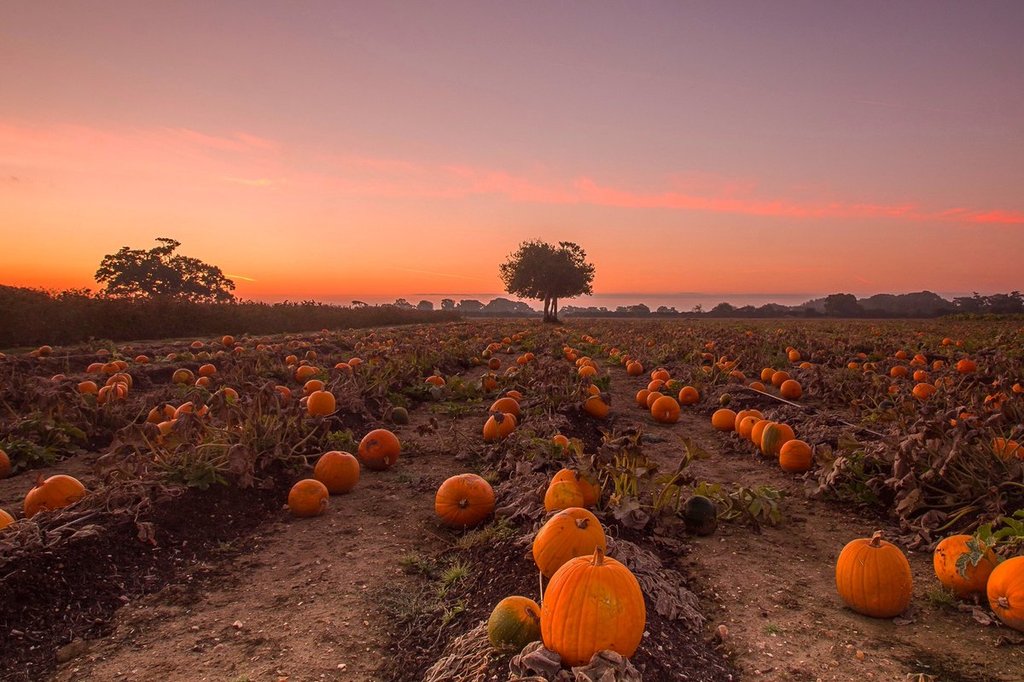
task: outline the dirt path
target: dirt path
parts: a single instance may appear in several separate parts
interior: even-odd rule
[[[444,477],[465,470],[444,445],[445,434],[417,435],[417,428],[430,415],[414,414],[411,425],[392,428],[404,443],[416,443],[415,453],[405,452],[395,467],[386,472],[363,471],[359,485],[348,495],[333,496],[326,514],[313,519],[293,519],[285,512],[239,547],[225,547],[226,560],[199,566],[186,581],[124,607],[119,613],[113,635],[94,642],[59,669],[55,680],[305,680],[371,681],[389,645],[373,595],[388,582],[401,579],[401,557],[438,541],[431,497]],[[193,578],[200,583],[197,591],[187,588]]]
[[[634,395],[649,379],[628,377],[623,370],[611,367],[613,411],[618,427],[642,423],[644,430],[662,440],[644,449],[667,470],[674,470],[682,453],[681,436],[693,439],[712,456],[691,466],[697,480],[733,486],[767,484],[786,492],[783,524],[757,533],[742,525],[722,522],[713,536],[692,539],[692,549],[677,561],[697,582],[689,587],[700,593],[711,631],[724,624],[729,632],[725,645],[746,679],[795,680],[932,680],[946,682],[1018,681],[1024,678],[1024,650],[1020,645],[998,646],[1002,637],[1018,643],[1021,637],[1004,627],[981,627],[969,613],[933,606],[927,595],[939,584],[934,576],[930,553],[907,552],[914,573],[913,623],[905,625],[863,617],[844,607],[835,590],[834,567],[839,552],[848,540],[870,536],[879,524],[829,503],[806,499],[801,478],[781,471],[777,465],[753,454],[753,446],[711,428],[708,414],[715,408],[705,403],[684,410],[678,424],[660,426],[634,404]],[[912,677],[921,673],[935,677]]]

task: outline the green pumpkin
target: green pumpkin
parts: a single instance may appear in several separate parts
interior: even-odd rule
[[[527,644],[541,639],[540,620],[541,609],[533,600],[520,596],[510,596],[502,600],[494,609],[488,621],[487,627],[489,640],[494,647],[500,650],[520,652]]]
[[[717,508],[713,501],[706,497],[698,495],[693,495],[684,502],[682,513],[688,531],[701,536],[709,535],[714,532],[717,527]]]
[[[401,425],[409,424],[409,414],[405,407],[396,407],[392,409],[391,416],[391,420],[394,424]]]

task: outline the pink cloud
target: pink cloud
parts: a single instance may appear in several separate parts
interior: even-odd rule
[[[639,210],[668,210],[809,220],[822,219],[925,221],[973,225],[1024,225],[1024,212],[995,208],[928,208],[911,201],[888,204],[858,201],[820,201],[762,194],[755,181],[700,174],[667,177],[662,189],[642,190],[606,184],[588,175],[559,178],[539,167],[516,173],[502,169],[369,156],[340,151],[298,156],[296,149],[285,155],[282,143],[246,132],[214,134],[183,128],[108,130],[79,125],[24,125],[0,121],[0,176],[14,176],[30,180],[37,175],[73,172],[90,178],[112,173],[130,173],[156,185],[188,177],[189,182],[223,187],[254,188],[273,187],[305,198],[330,193],[362,196],[450,200],[476,196],[493,196],[519,203],[601,206]],[[15,184],[4,183],[9,191]]]

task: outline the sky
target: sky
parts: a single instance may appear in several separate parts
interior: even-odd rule
[[[102,257],[124,246],[151,248],[156,237],[177,238],[182,253],[220,266],[246,299],[382,300],[428,292],[501,292],[497,266],[525,239],[577,241],[596,265],[595,295],[656,295],[683,292],[796,296],[830,293],[1010,291],[1024,285],[1024,2],[1001,2],[467,2],[67,1],[0,2],[0,285],[97,288],[93,275]]]

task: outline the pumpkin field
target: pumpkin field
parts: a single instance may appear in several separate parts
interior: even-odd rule
[[[0,680],[460,681],[877,680],[1008,682],[1024,678],[1024,333],[1020,320],[844,321],[573,320],[563,325],[505,318],[269,336],[237,336],[14,349],[0,355]]]

